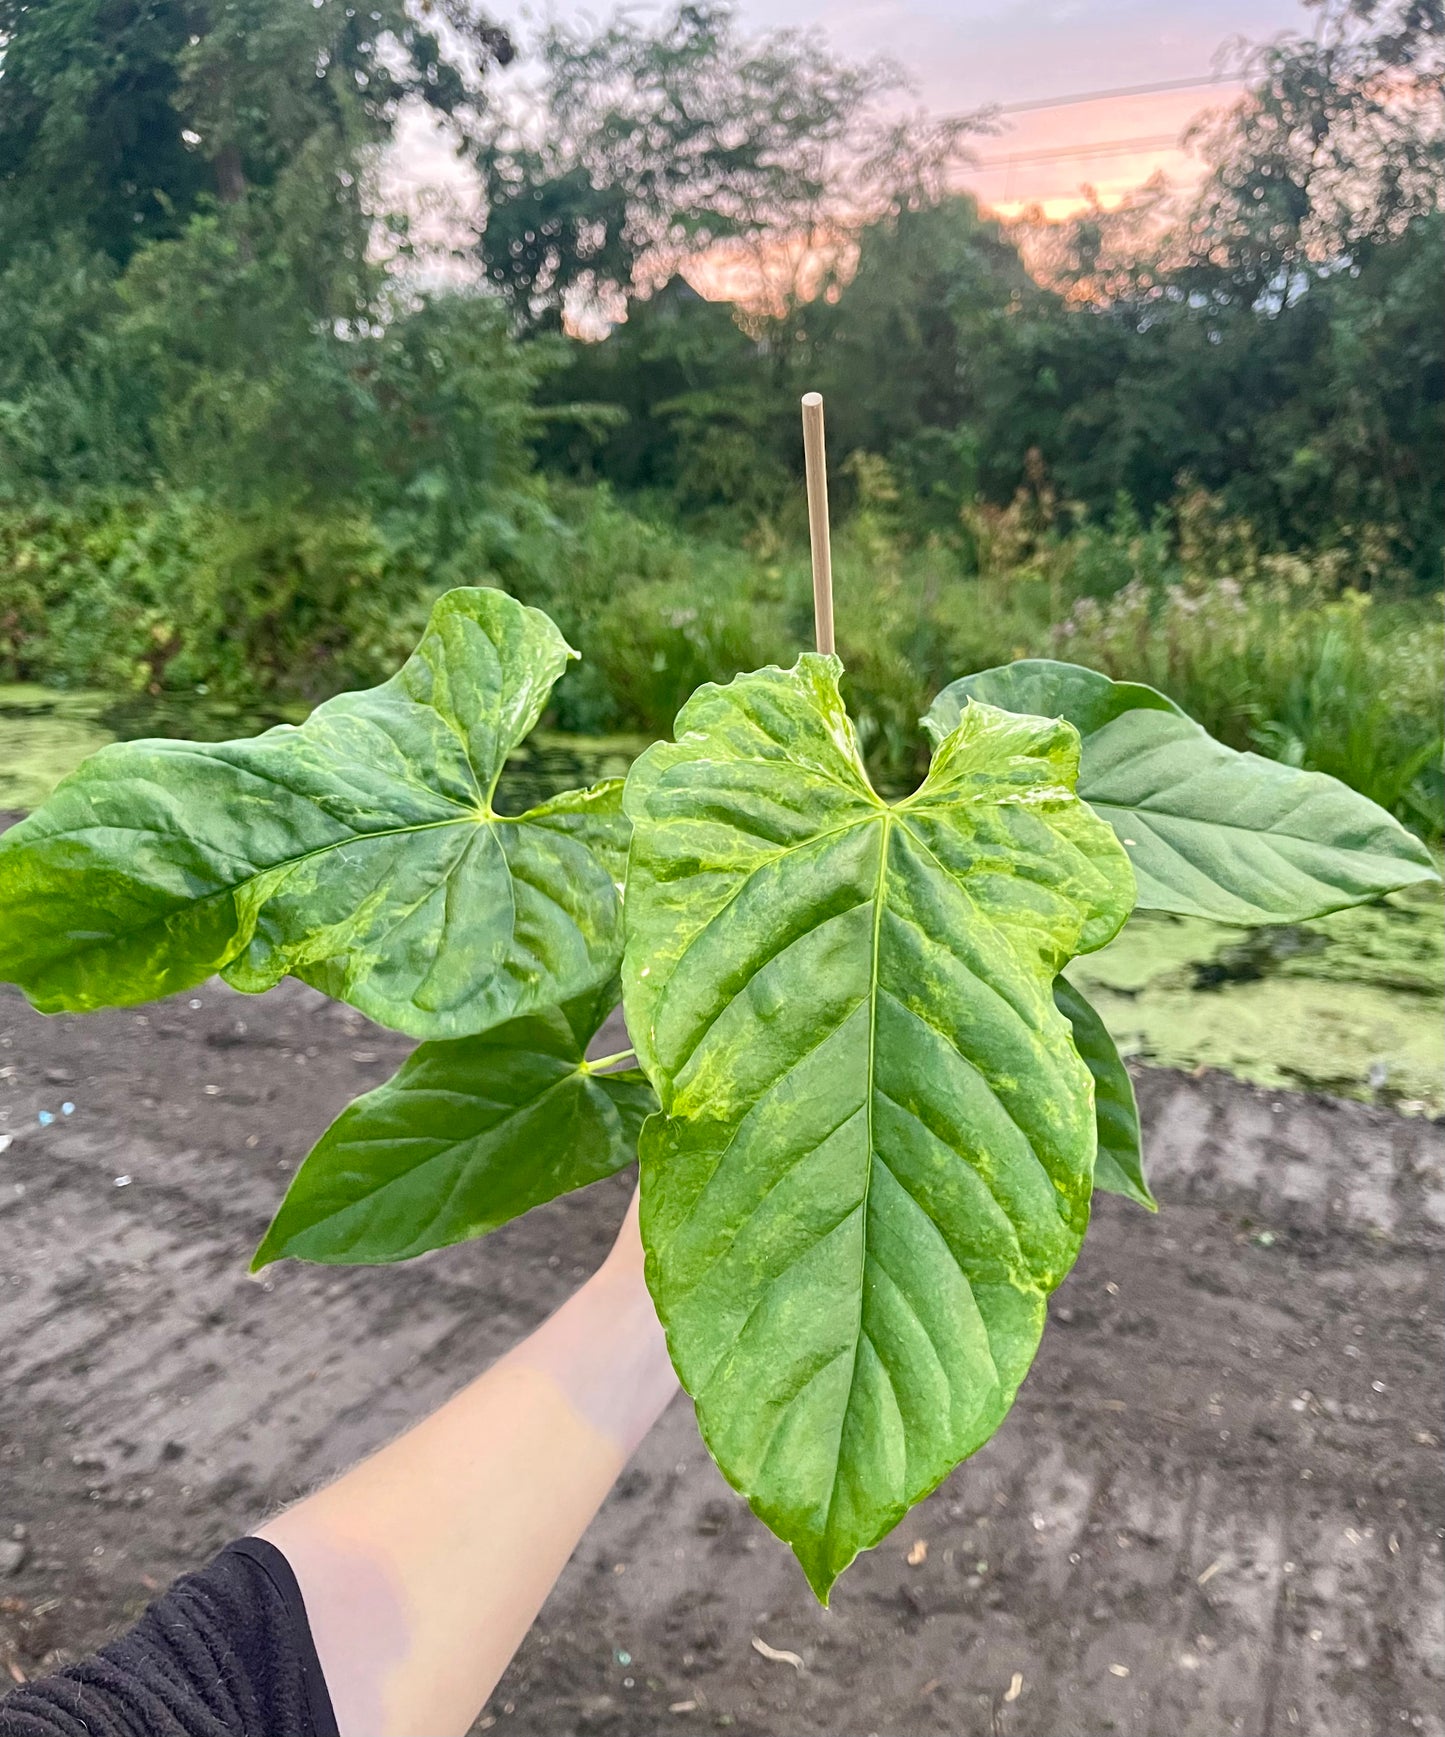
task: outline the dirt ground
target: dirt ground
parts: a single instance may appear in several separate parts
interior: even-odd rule
[[[708,1462],[681,1400],[645,1444],[591,1530],[479,1725],[502,1733],[887,1735],[1381,1737],[1394,1732],[1445,1734],[1440,1289],[1445,1232],[1445,1129],[1380,1110],[1155,1070],[1139,1077],[1161,1214],[1156,1219],[1106,1196],[1015,1411],[996,1439],[842,1580],[829,1613],[817,1608],[788,1552],[756,1523]],[[0,1455],[0,1671],[32,1675],[105,1639],[171,1577],[444,1398],[556,1304],[603,1252],[627,1196],[622,1178],[561,1202],[486,1240],[395,1269],[244,1268],[292,1167],[343,1102],[390,1072],[407,1046],[295,984],[249,999],[214,984],[155,1008],[45,1021],[6,991],[0,1007]],[[802,1667],[761,1655],[754,1643],[797,1653]]]

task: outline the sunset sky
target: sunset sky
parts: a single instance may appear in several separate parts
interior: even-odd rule
[[[901,62],[916,82],[922,104],[937,113],[1044,100],[1074,93],[1207,76],[1215,71],[1220,48],[1234,38],[1258,40],[1292,28],[1309,28],[1310,14],[1295,0],[837,0],[741,0],[741,15],[755,25],[823,25],[836,48],[851,55],[885,52]],[[1227,101],[1235,87],[1206,87],[1009,115],[1002,136],[978,141],[977,155],[988,164],[964,178],[986,202],[1009,212],[1037,199],[1053,216],[1078,205],[1078,187],[1089,181],[1107,200],[1139,184],[1157,167],[1178,179],[1189,174],[1188,159],[1168,144],[1146,144],[1093,156],[1037,158],[1041,154],[1135,140],[1174,140],[1202,108]]]
[[[743,23],[759,32],[782,26],[822,27],[836,50],[851,57],[890,54],[915,82],[917,103],[939,115],[972,111],[989,104],[1045,102],[1077,93],[1209,77],[1217,73],[1221,49],[1243,37],[1255,42],[1291,29],[1308,30],[1313,16],[1296,0],[832,0],[738,0]],[[975,141],[977,164],[960,176],[985,204],[1007,216],[1036,201],[1054,218],[1078,208],[1085,183],[1111,204],[1159,168],[1180,185],[1199,171],[1175,142],[1195,115],[1228,102],[1239,87],[1217,84],[1004,114],[1000,134]],[[395,160],[399,180],[412,185],[441,182],[466,199],[441,142],[408,128]],[[521,46],[558,7],[492,0],[488,10],[515,31]],[[664,8],[641,3],[629,8],[643,18]],[[588,6],[585,13],[605,17],[610,6]],[[585,9],[560,8],[574,18]]]

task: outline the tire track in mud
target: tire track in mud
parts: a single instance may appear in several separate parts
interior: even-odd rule
[[[1145,1069],[1137,1076],[1161,1215],[1101,1197],[1082,1259],[1058,1296],[1035,1369],[1001,1434],[843,1578],[830,1613],[815,1606],[787,1552],[756,1523],[707,1461],[684,1403],[673,1406],[597,1519],[488,1710],[498,1730],[614,1733],[967,1734],[1377,1737],[1388,1729],[1442,1737],[1441,1269],[1445,1248],[1445,1130],[1380,1110]],[[0,1585],[0,1664],[30,1673],[101,1640],[169,1577],[436,1404],[556,1304],[603,1253],[629,1187],[621,1178],[540,1211],[483,1242],[383,1270],[277,1267],[252,1280],[244,1266],[296,1161],[342,1104],[392,1071],[408,1046],[293,983],[255,999],[212,985],[156,1008],[45,1021],[8,993],[0,1001],[0,1129],[13,1137],[0,1159],[0,1539],[24,1526],[24,1565]],[[758,1655],[753,1637],[803,1656],[802,1673]],[[76,1112],[40,1129],[35,1116],[64,1096]]]

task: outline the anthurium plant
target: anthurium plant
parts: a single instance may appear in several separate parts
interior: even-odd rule
[[[1247,924],[1297,922],[1434,876],[1430,853],[1385,813],[1334,780],[1224,748],[1157,691],[1035,659],[963,677],[941,692],[922,724],[935,745],[927,778],[912,796],[887,802],[871,786],[831,655],[703,686],[628,775],[506,816],[494,804],[506,760],[534,727],[573,652],[547,617],[492,589],[457,589],[439,600],[419,648],[388,683],[322,704],[305,724],[226,744],[140,741],[102,748],[0,842],[0,971],[46,1013],[132,1004],[191,987],[212,974],[249,993],[293,975],[420,1043],[393,1079],[347,1107],[301,1164],[254,1261],[392,1262],[482,1234],[536,1205],[639,1161],[648,1282],[709,1451],[764,1522],[791,1545],[817,1595],[1002,1424],[1041,1340],[1047,1301],[1078,1255],[1096,1186],[1150,1207],[1131,1083],[1107,1030],[1063,971],[1073,957],[1105,945],[1137,906]],[[634,1050],[588,1059],[619,992]]]

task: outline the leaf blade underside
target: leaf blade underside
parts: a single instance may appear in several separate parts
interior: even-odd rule
[[[1141,1126],[1132,1081],[1109,1032],[1099,1014],[1070,980],[1061,974],[1054,982],[1054,998],[1058,1009],[1070,1023],[1075,1046],[1094,1078],[1097,1145],[1094,1174],[1094,1188],[1124,1196],[1152,1212],[1159,1209],[1144,1176]]]
[[[1438,878],[1429,850],[1385,811],[1335,779],[1225,747],[1156,690],[1054,660],[1028,659],[959,679],[939,693],[923,722],[936,741],[953,728],[970,698],[1014,712],[1065,718],[1078,729],[1083,742],[1078,792],[1113,828],[1130,853],[1138,883],[1138,906],[1244,925],[1300,921],[1369,900],[1422,880]]]
[[[649,1283],[710,1451],[763,1520],[791,1544],[821,1599],[841,1570],[999,1426],[1040,1340],[1046,1296],[1072,1264],[1087,1221],[1094,1155],[1091,1079],[1052,1000],[1052,976],[1084,937],[1115,932],[1128,910],[1133,880],[1114,838],[1071,793],[1078,743],[1072,728],[979,708],[939,751],[923,789],[892,808],[873,795],[837,687],[837,661],[808,656],[792,671],[767,670],[697,694],[678,717],[678,742],[651,748],[632,770],[625,802],[634,825],[623,985],[629,1028],[665,1110],[645,1126],[640,1149]]]
[[[619,883],[627,849],[617,781],[556,798],[519,817],[496,816],[490,802],[508,754],[531,728],[572,653],[548,618],[495,590],[454,590],[438,601],[420,645],[398,674],[379,687],[325,701],[304,724],[220,745],[150,740],[110,745],[83,763],[41,809],[0,838],[0,977],[17,982],[42,1012],[131,1004],[190,987],[218,971],[236,988],[257,993],[290,972],[390,1027],[421,1038],[458,1036],[594,986],[614,974],[620,949]]]

